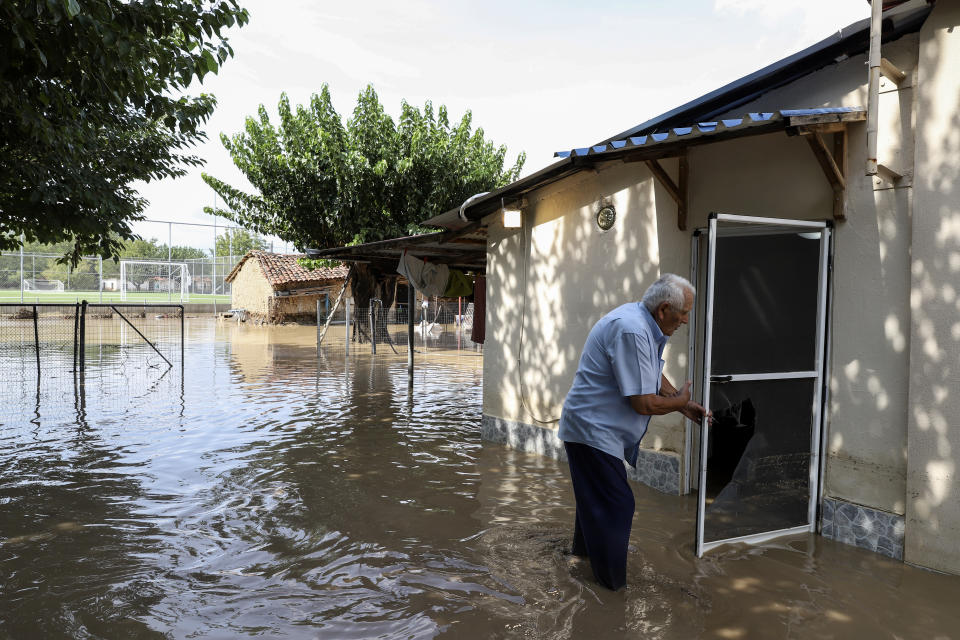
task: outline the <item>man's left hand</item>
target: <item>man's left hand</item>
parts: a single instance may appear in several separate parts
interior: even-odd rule
[[[682,414],[691,420],[699,423],[705,415],[712,424],[713,419],[712,412],[707,410],[701,405],[690,400],[681,411]]]

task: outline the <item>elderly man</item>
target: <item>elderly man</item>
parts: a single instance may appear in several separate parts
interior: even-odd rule
[[[623,461],[636,466],[639,442],[645,433],[651,416],[677,411],[697,422],[709,413],[702,406],[690,400],[690,381],[678,391],[664,376],[662,355],[667,339],[683,324],[687,324],[694,298],[694,289],[688,280],[674,274],[665,274],[647,289],[641,301],[622,305],[600,319],[588,334],[572,387],[566,398],[560,419],[558,435],[565,445],[576,501],[576,519],[572,551],[574,555],[589,557],[594,574],[599,583],[614,591],[625,585],[627,548],[635,505]]]

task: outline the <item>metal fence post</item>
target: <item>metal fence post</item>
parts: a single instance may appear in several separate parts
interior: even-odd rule
[[[23,249],[23,236],[21,236],[20,257],[20,302],[22,303],[24,300],[23,290],[24,286],[24,275],[23,256],[24,258]]]
[[[183,305],[179,305],[180,315],[180,326],[181,334],[180,338],[181,354],[181,385],[183,380],[185,360],[185,333],[184,329],[185,309]]]
[[[372,354],[376,354],[376,347],[375,324],[375,306],[374,299],[371,299],[370,303],[368,317],[369,315],[370,329],[371,333],[370,337],[371,341],[371,350]]]
[[[75,304],[74,331],[74,347],[73,370],[75,373],[77,369],[78,349],[78,335],[79,329],[80,307],[79,302]]]
[[[35,338],[35,348],[37,367],[38,382],[40,377],[40,352],[39,341],[38,318],[38,310],[36,304],[33,307],[33,319]]]
[[[99,302],[102,303],[103,293],[103,263],[102,256],[98,256],[99,268],[99,283],[98,287],[99,297]]]
[[[85,370],[85,319],[88,302],[85,300],[81,300],[81,312],[79,326],[79,352],[80,370],[81,372]]]

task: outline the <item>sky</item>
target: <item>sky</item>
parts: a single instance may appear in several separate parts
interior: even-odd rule
[[[511,166],[521,150],[527,153],[523,176],[554,162],[553,152],[588,145],[627,129],[800,50],[869,15],[869,3],[864,0],[807,0],[797,3],[762,0],[596,0],[592,3],[570,0],[493,0],[466,2],[458,0],[240,0],[251,16],[249,25],[226,32],[236,55],[224,63],[219,72],[191,85],[188,94],[213,93],[219,105],[205,127],[209,139],[192,150],[207,163],[183,177],[136,185],[148,202],[147,219],[221,226],[234,223],[202,213],[204,206],[214,206],[216,194],[200,179],[202,170],[246,191],[250,187],[220,142],[220,134],[235,135],[262,104],[274,118],[281,93],[286,92],[294,105],[304,103],[327,82],[337,111],[347,119],[362,88],[371,83],[388,113],[398,115],[402,99],[421,108],[427,100],[447,106],[452,123],[471,110],[475,127],[482,127],[488,140],[508,148],[506,165]],[[143,222],[133,228],[143,237],[209,249],[219,228]],[[274,238],[275,251],[294,249]]]

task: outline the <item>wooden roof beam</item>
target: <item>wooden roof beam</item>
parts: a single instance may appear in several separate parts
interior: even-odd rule
[[[459,229],[445,231],[438,241],[438,244],[444,244],[455,241],[462,236],[469,234],[480,229],[482,225],[480,219],[467,224]],[[486,243],[484,240],[484,246]]]
[[[645,164],[656,179],[676,203],[678,210],[678,228],[682,231],[686,230],[688,203],[688,164],[686,151],[682,150],[678,158],[679,163],[678,170],[678,183],[675,184],[671,178],[656,159],[646,160]]]
[[[902,84],[907,79],[907,74],[885,58],[881,58],[880,65],[880,69],[882,74],[898,86]]]

